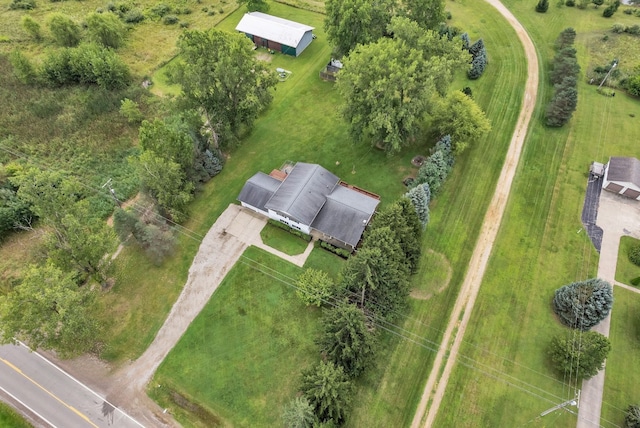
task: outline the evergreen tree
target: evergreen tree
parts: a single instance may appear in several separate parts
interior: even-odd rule
[[[549,1],[547,0],[539,0],[539,1],[536,6],[536,12],[543,13],[545,13],[548,9],[549,5]]]
[[[553,301],[554,310],[562,322],[567,326],[585,331],[594,326],[607,317],[611,309],[613,302],[612,288],[609,283],[598,278],[593,278],[584,281],[571,283],[556,290]]]
[[[561,85],[556,85],[556,91],[550,103],[547,107],[546,114],[546,122],[548,126],[557,127],[562,126],[570,120],[577,106],[578,94],[576,87],[570,84],[563,84],[573,78],[567,76]]]
[[[416,186],[409,191],[406,195],[411,201],[414,207],[422,225],[425,229],[428,223],[430,215],[429,210],[429,199],[425,191],[425,187],[428,188],[428,184],[424,183],[426,184]]]
[[[331,420],[340,425],[344,420],[352,399],[353,387],[347,375],[341,366],[337,366],[331,362],[323,362],[322,360],[319,364],[303,372],[301,389],[314,411],[320,422],[325,422]]]
[[[470,43],[470,39],[468,33],[464,32],[466,33],[461,34],[461,36],[460,37],[463,43],[462,46],[463,49],[468,50],[469,50],[471,42]]]
[[[374,355],[375,337],[367,326],[366,319],[362,311],[352,304],[344,303],[325,312],[323,320],[323,332],[318,342],[322,353],[326,356],[327,360],[343,368],[346,374],[353,378],[358,377],[369,365]]]
[[[636,405],[629,405],[625,417],[625,428],[640,428],[640,406]]]
[[[416,180],[417,185],[426,183],[428,184],[432,195],[437,195],[442,185],[446,179],[450,171],[450,167],[445,159],[444,155],[441,151],[437,151],[430,156],[420,168]]]
[[[555,48],[559,51],[567,47],[571,47],[574,43],[576,36],[576,31],[572,27],[568,27],[562,31],[556,40],[555,44]]]
[[[402,251],[404,257],[404,261],[409,268],[410,272],[414,273],[417,267],[421,252],[421,245],[420,240],[422,232],[420,221],[410,200],[406,198],[401,198],[381,211],[377,214],[375,220],[370,227],[369,233],[379,227],[389,227],[395,235],[395,239]],[[377,246],[376,242],[371,245]]]
[[[301,396],[302,397],[297,397],[292,400],[284,407],[282,417],[283,423],[285,428],[311,428],[316,426],[317,418],[315,415],[313,407],[305,397]]]

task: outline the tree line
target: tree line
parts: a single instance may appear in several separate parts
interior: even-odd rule
[[[289,402],[283,410],[283,419],[285,426],[339,426],[346,420],[353,395],[354,382],[374,363],[377,348],[378,326],[399,319],[406,304],[409,292],[409,278],[416,271],[421,252],[421,239],[422,226],[415,209],[408,198],[403,197],[377,214],[367,230],[361,246],[356,254],[348,260],[341,273],[339,281],[332,281],[325,272],[309,268],[298,278],[296,294],[308,305],[323,306],[322,333],[316,342],[320,351],[321,361],[302,373],[299,385],[302,395]]]
[[[554,86],[554,93],[550,102],[547,106],[545,115],[547,126],[560,127],[567,123],[571,118],[577,106],[578,99],[577,84],[577,79],[580,69],[576,58],[577,51],[573,46],[577,32],[572,28],[568,28],[563,30],[556,41],[556,48],[557,52],[552,62],[552,68],[549,74],[550,81]]]

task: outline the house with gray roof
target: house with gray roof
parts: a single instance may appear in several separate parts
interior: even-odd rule
[[[254,43],[258,47],[262,47],[293,56],[298,57],[306,47],[310,44],[313,39],[313,27],[278,17],[259,12],[249,12],[245,14],[236,27],[236,30],[245,33]]]
[[[632,157],[611,157],[605,168],[603,184],[604,189],[633,199],[640,200],[640,161]]]
[[[281,222],[293,228],[339,247],[353,251],[359,242],[380,201],[378,196],[346,183],[320,165],[298,162],[285,173],[276,170],[269,175],[258,172],[246,182],[238,197],[242,206]]]

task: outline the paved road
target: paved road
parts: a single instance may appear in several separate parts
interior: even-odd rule
[[[140,424],[107,401],[101,396],[76,380],[36,352],[30,352],[25,345],[0,345],[0,392],[9,397],[10,401],[19,403],[19,407],[26,408],[42,426],[73,428],[100,428],[107,427],[130,428],[141,428]]]

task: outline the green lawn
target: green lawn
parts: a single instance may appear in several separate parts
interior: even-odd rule
[[[4,403],[0,402],[0,427],[17,428],[29,428],[33,426],[25,420],[16,412],[10,407]]]
[[[640,405],[640,397],[638,393],[638,378],[636,374],[640,365],[640,296],[636,293],[614,286],[614,302],[613,315],[610,330],[610,339],[613,345],[613,349],[606,362],[606,380],[602,411],[602,425],[606,427],[613,426],[624,426],[624,413],[630,404]]]
[[[293,287],[275,280],[265,268],[275,269],[281,277],[295,278],[303,270],[253,246],[245,251],[242,259],[228,274],[209,302],[159,368],[151,384],[150,393],[155,398],[159,398],[162,407],[169,407],[184,426],[199,426],[192,413],[188,416],[178,409],[176,403],[167,399],[173,391],[198,403],[201,407],[216,415],[224,425],[240,427],[272,427],[280,425],[280,408],[296,394],[300,370],[313,364],[319,357],[314,340],[318,333],[320,309],[306,307],[295,294]]]
[[[267,224],[261,231],[260,233],[263,243],[271,247],[281,251],[289,255],[297,255],[303,253],[306,248],[307,248],[308,242],[299,237],[298,237],[287,231],[269,224]]]
[[[615,280],[623,284],[632,285],[631,281],[636,278],[640,277],[640,267],[631,262],[628,257],[628,253],[631,248],[640,244],[640,240],[627,236],[621,237],[616,268]]]
[[[591,61],[586,44],[590,34],[609,28],[612,22],[601,17],[601,11],[551,7],[547,14],[536,14],[530,3],[504,1],[530,33],[541,57],[542,74],[538,105],[526,143],[506,213],[472,316],[459,357],[435,426],[493,427],[498,426],[575,426],[576,417],[565,412],[556,412],[543,418],[538,417],[541,412],[573,396],[576,385],[568,379],[557,379],[546,358],[546,348],[552,336],[565,329],[554,318],[550,305],[554,290],[564,284],[596,275],[598,256],[585,234],[581,232],[580,214],[586,187],[588,165],[592,160],[605,161],[611,155],[635,155],[639,127],[629,113],[640,114],[640,103],[624,95],[613,98],[602,97],[579,79],[579,103],[577,111],[569,125],[559,130],[545,128],[542,124],[544,107],[550,95],[550,89],[544,77],[552,54],[553,42],[561,30],[570,25],[579,32],[576,44],[580,64],[584,69]],[[606,396],[612,390],[633,391],[607,375]],[[613,360],[630,345],[613,336]],[[616,324],[623,311],[618,312],[614,303],[613,317]],[[629,384],[637,384],[636,371],[631,371]],[[627,402],[612,402],[619,408],[627,407]],[[617,14],[615,21],[628,19],[626,15]],[[463,1],[454,3],[466,7],[472,2]],[[492,44],[486,43],[491,57]],[[635,302],[639,296],[628,297]]]

